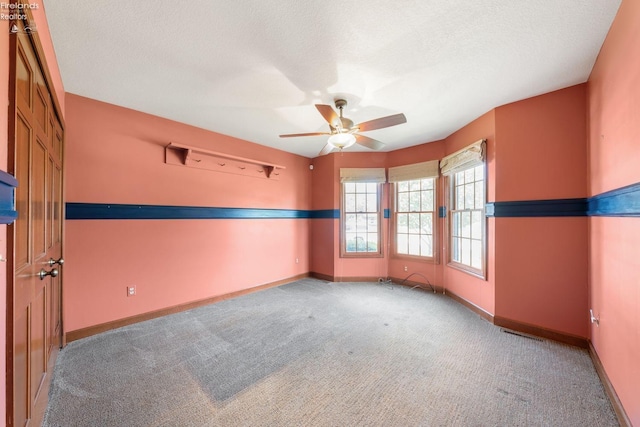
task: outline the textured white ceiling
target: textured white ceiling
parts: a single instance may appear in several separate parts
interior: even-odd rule
[[[45,6],[65,91],[138,110],[312,158],[326,143],[326,136],[280,139],[278,134],[325,131],[329,128],[313,105],[319,103],[332,105],[337,96],[348,100],[345,115],[356,123],[403,112],[408,123],[364,134],[384,142],[387,151],[442,139],[494,107],[586,81],[621,0],[400,0],[270,0],[102,0],[82,1],[46,0]],[[349,150],[368,151],[356,146]]]

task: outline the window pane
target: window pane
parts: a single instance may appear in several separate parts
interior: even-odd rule
[[[423,235],[421,236],[420,245],[420,255],[429,257],[433,256],[432,240],[432,236],[430,235]]]
[[[378,234],[376,233],[369,233],[369,247],[368,245],[369,252],[377,252],[379,251],[378,244]]]
[[[346,194],[345,195],[345,211],[348,212],[355,212],[356,202],[356,198],[355,194],[352,194],[348,193]]]
[[[377,189],[378,185],[377,183],[366,183],[367,193],[377,193]]]
[[[477,240],[473,240],[472,243],[472,247],[471,266],[475,268],[481,269],[482,267],[482,242]]]
[[[366,210],[366,194],[362,193],[358,193],[357,195],[356,193],[356,212],[365,212]]]
[[[421,189],[424,190],[432,190],[434,186],[434,181],[436,181],[432,178],[428,178],[430,179],[425,179],[421,180]]]
[[[408,235],[404,234],[398,234],[397,237],[397,252],[401,254],[408,254]]]
[[[433,199],[433,191],[428,190],[426,191],[422,191],[422,205],[421,210],[424,211],[432,211],[434,206]]]
[[[358,232],[365,232],[367,229],[367,215],[365,214],[357,214],[356,221],[356,228]]]
[[[346,244],[345,242],[347,252],[355,252],[356,250],[356,234],[354,233],[346,233]]]
[[[374,194],[369,193],[371,194],[367,194],[367,212],[377,212],[377,193],[372,193]]]
[[[471,224],[471,217],[470,212],[462,212],[461,215],[461,236],[469,239],[471,232],[470,228]]]
[[[458,262],[462,261],[461,260],[461,249],[460,238],[455,237],[457,238],[452,238],[452,260]]]
[[[409,254],[412,255],[420,255],[420,236],[418,235],[409,235]]]
[[[364,193],[366,192],[367,184],[365,183],[358,183],[360,182],[356,183],[356,189],[355,191],[359,193]]]
[[[366,242],[363,236],[362,235],[358,235],[356,238],[356,251],[359,252],[366,252],[366,248],[367,248]]]
[[[421,233],[424,234],[433,234],[433,229],[432,225],[433,219],[433,215],[431,214],[420,214],[421,220]]]
[[[482,209],[484,205],[484,194],[483,181],[480,181],[475,183],[475,208],[478,209]]]
[[[456,197],[454,209],[464,209],[464,186],[458,186],[460,187],[456,187]]]
[[[465,184],[465,204],[464,209],[473,209],[474,207],[474,184],[472,183],[468,183],[470,184]]]
[[[480,166],[475,167],[475,179],[476,181],[483,180],[484,178],[484,165],[480,165]]]
[[[409,187],[409,182],[407,181],[402,181],[397,183],[398,187],[398,191],[408,191]]]
[[[401,212],[408,212],[409,210],[409,193],[399,193],[398,196],[398,211]]]
[[[377,221],[378,215],[376,214],[368,214],[367,217],[367,231],[370,232],[376,232],[376,234],[378,230],[378,226]]]
[[[412,212],[416,212],[420,211],[420,192],[411,192],[410,195],[410,211]]]
[[[409,233],[418,234],[420,233],[420,214],[414,213],[408,215],[409,229]]]
[[[465,184],[470,183],[474,181],[474,170],[473,168],[471,169],[467,169],[464,171],[465,179]]]
[[[356,188],[355,183],[351,182],[350,182],[344,184],[344,189],[345,193],[354,193]]]
[[[397,217],[397,228],[398,233],[408,233],[408,215],[406,214],[398,214]]]
[[[464,172],[457,172],[455,175],[455,185],[460,185],[465,183],[464,176]]]
[[[413,181],[409,181],[409,187],[410,191],[419,191],[420,189],[420,181],[418,180],[411,180]]]
[[[471,237],[474,239],[482,239],[482,216],[480,211],[473,211],[472,214],[472,218]]]
[[[460,262],[466,265],[470,265],[471,257],[471,241],[468,239],[461,239],[461,260]]]
[[[461,213],[455,211],[452,215],[452,236],[460,236],[461,232],[461,226],[460,221]]]
[[[356,229],[356,215],[354,214],[347,214],[345,217],[345,231],[355,231]]]

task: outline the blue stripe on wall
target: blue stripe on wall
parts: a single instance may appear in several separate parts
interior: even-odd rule
[[[631,185],[607,192],[591,197],[588,201],[588,216],[621,216],[640,217],[640,183],[636,183]]]
[[[340,218],[340,209],[312,210],[265,209],[167,206],[116,204],[66,203],[66,219],[72,220],[91,219],[336,219]],[[640,217],[640,182],[632,185],[604,193],[587,199],[584,198],[486,203],[486,217],[568,217],[591,216],[617,216]],[[14,188],[12,184],[17,184],[11,175],[6,174],[9,178],[3,177],[0,170],[0,224],[5,219],[10,224],[17,216],[14,204]],[[384,209],[384,218],[390,218],[390,209]],[[443,216],[444,210],[439,208],[439,216]]]
[[[631,185],[597,195],[587,199],[583,198],[548,200],[487,203],[486,216],[491,217],[550,217],[573,216],[605,216],[640,217],[640,182]]]
[[[574,199],[566,199],[546,200],[526,201],[500,202],[487,203],[486,210],[486,216],[491,217],[551,217],[574,216],[586,216],[588,203],[587,198],[578,198]]]
[[[239,208],[200,207],[170,206],[146,205],[116,204],[73,203],[66,203],[66,219],[72,220],[101,219],[296,219],[339,218],[339,210],[317,210],[311,211],[305,210],[269,209]]]
[[[0,171],[0,224],[11,224],[17,217],[17,212],[15,206],[15,189],[18,184],[17,180],[11,175],[4,171]]]
[[[325,210],[318,210],[304,211],[309,213],[308,218],[315,219],[336,219],[340,218],[340,213],[339,209],[329,209]]]

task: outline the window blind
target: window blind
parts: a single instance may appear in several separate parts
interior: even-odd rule
[[[482,139],[462,149],[443,158],[440,162],[440,170],[443,175],[449,175],[459,170],[467,168],[484,161],[486,150],[486,139]]]
[[[395,183],[396,182],[422,179],[429,178],[437,178],[439,173],[438,166],[439,162],[436,160],[389,168],[389,182]]]
[[[385,168],[340,168],[340,183],[353,182],[359,182],[382,183],[386,182]]]

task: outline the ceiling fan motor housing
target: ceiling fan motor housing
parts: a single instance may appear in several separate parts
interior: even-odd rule
[[[340,114],[339,121],[340,119],[340,127],[336,122],[336,130],[340,133],[346,133],[352,128],[354,124],[352,120],[343,117],[343,108],[347,106],[347,101],[343,99],[335,99],[335,107],[339,110]]]

